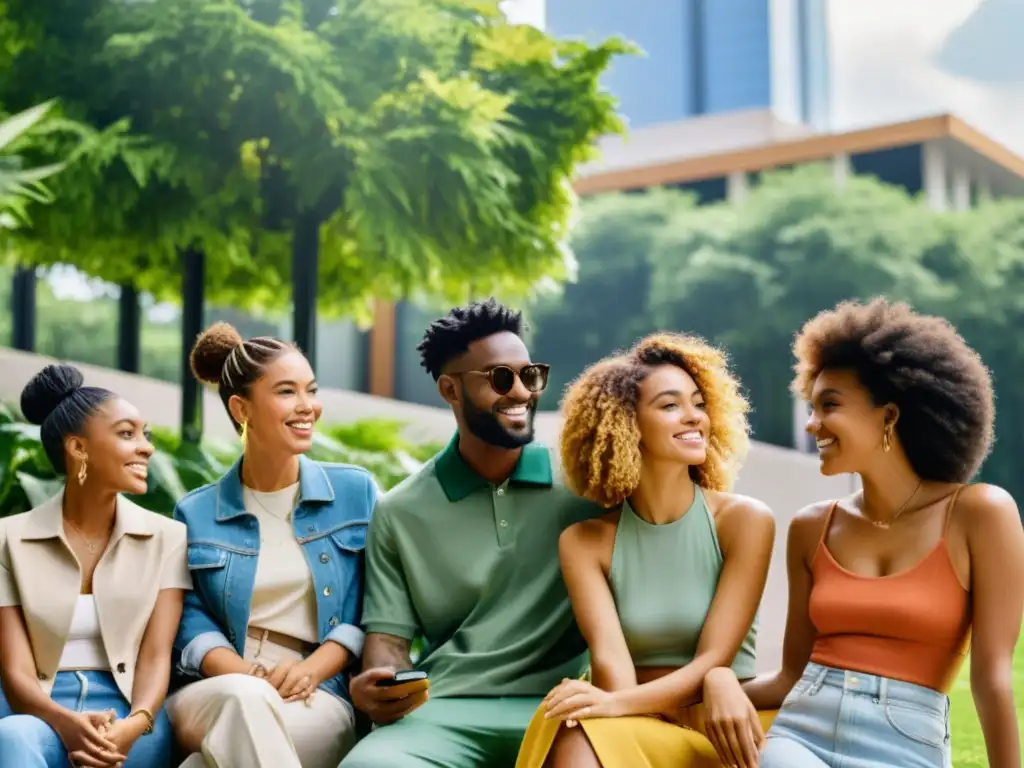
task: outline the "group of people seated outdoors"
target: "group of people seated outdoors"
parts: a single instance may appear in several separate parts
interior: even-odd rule
[[[432,768],[946,768],[952,765],[948,693],[965,662],[991,768],[1022,765],[1011,665],[1024,614],[1024,529],[1014,500],[1004,489],[973,481],[993,442],[994,395],[986,365],[947,322],[883,299],[843,303],[809,320],[795,337],[793,390],[809,403],[806,429],[817,442],[821,474],[859,476],[858,491],[796,510],[785,536],[788,606],[780,670],[758,675],[758,623],[776,535],[776,517],[763,501],[732,492],[749,447],[748,403],[723,351],[690,334],[657,333],[589,367],[560,394],[563,419],[557,457],[534,439],[534,416],[549,379],[549,364],[530,357],[522,314],[492,299],[455,308],[429,325],[417,351],[455,418],[455,433],[445,448],[387,493],[364,468],[308,458],[322,410],[313,369],[296,345],[271,337],[245,338],[221,322],[200,334],[190,354],[193,374],[218,392],[243,445],[241,456],[221,478],[182,497],[170,518],[145,510],[130,499],[146,492],[153,450],[145,417],[124,394],[93,387],[69,364],[47,365],[23,389],[20,410],[39,429],[49,462],[65,479],[62,492],[27,513],[0,517],[0,768]]]

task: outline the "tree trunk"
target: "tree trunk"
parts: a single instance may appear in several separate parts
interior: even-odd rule
[[[141,316],[139,295],[133,284],[129,283],[121,285],[120,290],[118,313],[118,337],[117,364],[119,369],[126,372],[139,373],[141,357]]]
[[[190,248],[182,253],[183,266],[182,289],[183,300],[181,325],[182,333],[181,366],[181,436],[184,441],[198,443],[202,437],[203,425],[202,392],[199,383],[192,374],[190,367],[190,355],[192,347],[202,330],[204,310],[204,286],[205,256],[201,249]]]
[[[18,266],[15,271],[12,283],[12,335],[11,344],[14,349],[30,352],[35,351],[37,322],[36,313],[36,295],[37,285],[36,268],[32,266]]]
[[[312,213],[305,213],[297,220],[293,236],[293,254],[292,268],[293,290],[293,339],[305,355],[314,371],[316,370],[317,294],[320,217]]]

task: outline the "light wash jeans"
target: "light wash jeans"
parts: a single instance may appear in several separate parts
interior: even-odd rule
[[[0,693],[0,768],[71,768],[67,753],[55,730],[40,719],[29,715],[13,714],[1,690]],[[51,696],[57,704],[77,712],[89,712],[114,710],[120,719],[130,714],[130,704],[124,699],[110,672],[84,671],[80,672],[57,672]],[[155,727],[151,733],[142,735],[133,745],[123,768],[170,768],[172,759],[173,732],[162,708],[155,716]]]
[[[948,698],[943,694],[921,686],[877,676],[827,667],[812,662],[808,664],[801,679],[789,694],[767,734],[767,743],[761,755],[760,768],[951,768]]]

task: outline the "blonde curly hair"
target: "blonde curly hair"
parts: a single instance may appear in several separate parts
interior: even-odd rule
[[[573,492],[606,508],[618,506],[634,492],[639,481],[641,464],[640,437],[637,416],[640,384],[657,365],[675,365],[689,374],[703,395],[711,425],[706,463],[691,468],[691,476],[701,488],[720,491],[729,489],[749,448],[748,402],[740,393],[738,381],[730,373],[725,354],[696,336],[666,333],[647,336],[624,354],[607,358],[591,366],[569,385],[562,402],[564,420],[560,448],[566,483]]]

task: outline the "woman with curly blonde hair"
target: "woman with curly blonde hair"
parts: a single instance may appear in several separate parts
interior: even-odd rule
[[[728,492],[749,445],[746,403],[722,353],[691,335],[659,334],[645,338],[625,354],[596,363],[571,385],[565,398],[561,453],[567,484],[574,492],[609,509],[607,515],[570,526],[559,539],[560,562],[577,621],[590,649],[591,679],[565,681],[550,692],[536,714],[520,750],[517,768],[633,768],[709,768],[720,765],[717,753],[730,756],[732,765],[755,766],[765,726],[751,705],[738,720],[703,735],[704,709],[698,705],[705,674],[715,667],[730,667],[741,680],[755,675],[756,614],[767,575],[774,538],[774,517],[764,503]]]

